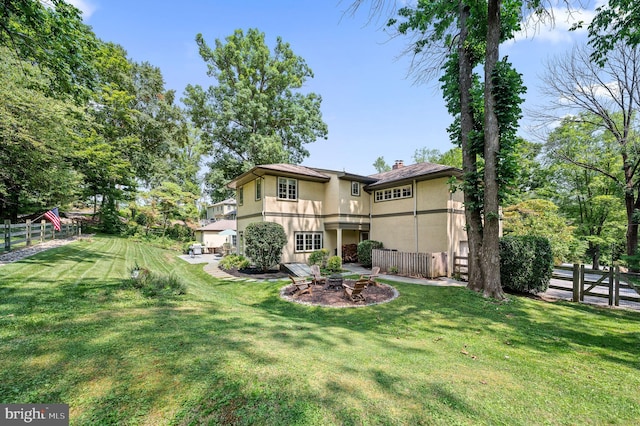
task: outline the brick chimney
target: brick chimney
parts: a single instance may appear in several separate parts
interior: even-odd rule
[[[395,164],[392,167],[393,170],[396,170],[401,168],[405,166],[404,165],[403,160],[395,160]]]

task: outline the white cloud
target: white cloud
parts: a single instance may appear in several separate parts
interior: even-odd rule
[[[91,2],[87,0],[67,0],[68,3],[79,9],[82,13],[83,19],[89,19],[98,7]]]
[[[528,39],[555,44],[567,44],[572,43],[575,37],[586,34],[587,27],[595,16],[595,7],[604,0],[598,0],[592,9],[579,9],[569,10],[565,7],[547,9],[547,15],[542,17],[531,14],[527,17],[523,25],[523,29],[516,34],[514,40],[509,40],[506,44],[508,45],[520,40]],[[572,31],[568,31],[572,26],[578,22],[582,22],[582,28]]]

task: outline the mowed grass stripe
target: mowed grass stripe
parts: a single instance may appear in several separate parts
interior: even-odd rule
[[[47,275],[38,286],[23,288],[18,282],[22,268],[29,273],[32,264],[8,265],[10,299],[0,298],[0,402],[63,402],[71,405],[71,424],[309,424],[637,424],[640,419],[640,364],[640,314],[633,312],[600,309],[578,304],[550,304],[516,296],[509,303],[498,303],[461,288],[438,288],[395,283],[401,297],[388,304],[356,309],[331,309],[293,304],[279,299],[278,292],[285,282],[239,282],[211,278],[198,266],[177,259],[179,254],[123,239],[97,236],[78,253],[69,251],[70,260],[43,264]],[[156,273],[177,273],[189,287],[187,296],[153,299],[121,285],[134,261]],[[31,293],[42,296],[42,304]]]

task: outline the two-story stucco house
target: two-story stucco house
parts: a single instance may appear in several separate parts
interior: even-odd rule
[[[306,262],[309,254],[325,247],[333,254],[341,255],[342,245],[369,239],[381,241],[385,248],[408,252],[421,252],[425,253],[446,252],[451,264],[454,252],[460,252],[460,246],[467,244],[462,193],[450,191],[449,178],[460,178],[462,172],[456,168],[428,163],[420,163],[406,166],[399,160],[390,171],[370,176],[363,176],[337,171],[287,164],[258,165],[229,183],[229,187],[236,190],[238,246],[240,254],[244,251],[243,231],[249,223],[261,221],[277,222],[283,226],[289,238],[283,252],[282,262]]]

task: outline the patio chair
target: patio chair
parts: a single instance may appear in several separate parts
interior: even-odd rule
[[[310,270],[311,268],[312,276],[312,281],[314,285],[318,285],[325,284],[326,282],[326,277],[321,276],[321,274],[320,269],[318,265],[311,265]]]
[[[375,281],[378,277],[379,276],[380,268],[380,267],[372,267],[371,274],[364,274],[360,276],[360,279],[366,279],[368,282],[367,286],[368,285],[373,285],[373,286],[377,285]]]
[[[294,285],[294,290],[290,293],[293,295],[298,294],[296,295],[301,295],[307,293],[312,294],[312,282],[303,277],[295,277],[290,275],[289,277]]]
[[[362,292],[368,286],[368,281],[365,277],[364,279],[358,279],[353,285],[353,287],[345,283],[343,285],[344,290],[345,294],[351,301],[356,302],[361,301],[366,302],[364,294]]]

